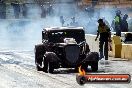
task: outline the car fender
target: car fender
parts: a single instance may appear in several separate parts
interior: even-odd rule
[[[57,55],[53,52],[46,52],[44,55],[45,59],[49,62],[58,62],[60,60]]]
[[[87,54],[85,59],[83,60],[86,61],[99,61],[99,54],[96,52],[91,52]]]

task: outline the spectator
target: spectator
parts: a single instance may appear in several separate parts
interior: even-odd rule
[[[72,23],[71,21],[70,26],[79,26],[78,21],[77,23],[75,17],[70,18],[72,19]]]
[[[116,15],[114,19],[115,28],[116,34],[116,36],[121,36],[121,11],[119,9],[116,13]]]
[[[129,15],[125,14],[122,20],[121,24],[121,28],[122,32],[128,32],[128,24],[127,20],[128,16]]]
[[[63,27],[65,22],[65,21],[63,16],[60,16],[60,22]]]
[[[41,5],[41,18],[45,18],[46,16],[46,9],[44,5]]]
[[[24,2],[22,5],[22,14],[24,18],[27,18],[27,13],[28,9],[26,4]]]
[[[0,0],[0,19],[5,19],[6,17],[6,3],[5,5],[4,0]]]
[[[16,1],[10,4],[13,6],[15,18],[19,18],[20,12],[20,3],[19,5],[18,1]]]
[[[47,7],[47,12],[50,16],[53,15],[53,8],[51,4],[48,9]]]

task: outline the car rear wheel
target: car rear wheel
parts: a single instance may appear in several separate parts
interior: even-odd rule
[[[47,73],[50,72],[48,73],[53,73],[54,69],[54,63],[52,62],[50,62],[45,59],[44,62],[44,64],[43,71]]]
[[[99,62],[96,61],[92,62],[91,67],[92,71],[95,72],[98,70],[98,63]]]
[[[48,73],[53,73],[54,71],[54,67],[53,62],[45,62],[44,66],[43,71],[47,73],[50,72]]]
[[[53,62],[49,62],[49,73],[53,73],[54,71],[54,63]]]

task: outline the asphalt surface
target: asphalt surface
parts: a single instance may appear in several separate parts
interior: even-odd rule
[[[28,51],[10,50],[1,50],[0,53],[0,88],[132,88],[132,83],[126,84],[86,84],[82,86],[77,83],[76,80],[76,75],[79,73],[75,73],[73,69],[63,69],[65,68],[57,69],[55,70],[55,74],[43,73],[45,72],[38,71],[40,72],[36,71],[36,70],[34,62],[34,52],[32,51]],[[99,63],[99,68],[98,72],[91,72],[90,67],[88,68],[89,70],[87,74],[96,73],[104,73],[102,74],[109,73],[119,73],[128,74],[132,75],[132,61],[124,61],[120,59],[117,60],[110,58],[110,64],[105,65]]]

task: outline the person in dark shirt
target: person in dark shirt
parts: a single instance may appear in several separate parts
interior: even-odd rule
[[[128,16],[129,15],[125,14],[122,20],[121,24],[121,28],[122,32],[128,32],[128,24],[127,20]]]
[[[100,59],[104,58],[105,55],[105,60],[108,60],[108,43],[111,38],[111,34],[110,29],[103,21],[103,19],[99,19],[98,22],[99,24],[97,32],[97,36],[95,40],[95,42],[100,34],[99,43],[99,49],[100,55]],[[103,47],[104,45],[104,49]],[[103,52],[104,50],[104,54]]]

